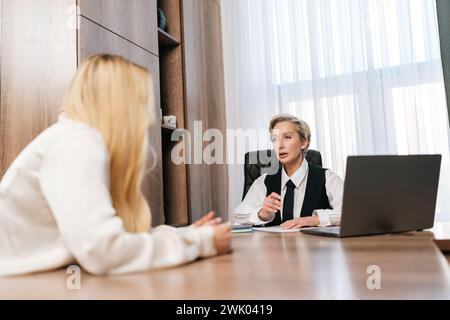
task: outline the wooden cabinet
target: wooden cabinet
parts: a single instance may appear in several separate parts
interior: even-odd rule
[[[60,110],[64,91],[68,87],[76,69],[77,54],[76,49],[76,30],[70,28],[71,17],[69,13],[71,7],[75,8],[75,0],[0,0],[1,17],[0,76],[0,179],[15,158],[31,140],[56,120]]]
[[[225,134],[226,122],[220,24],[220,6],[217,0],[158,0],[159,5],[165,12],[168,25],[167,33],[157,30],[157,0],[0,0],[0,179],[15,158],[29,142],[56,120],[60,110],[63,96],[80,62],[90,55],[96,53],[118,54],[149,69],[154,79],[156,98],[155,112],[159,115],[161,107],[163,115],[176,114],[178,127],[187,129],[193,134],[195,121],[203,121],[203,129],[216,128]],[[226,165],[188,164],[173,164],[171,157],[171,151],[175,144],[170,140],[172,131],[156,126],[149,131],[151,145],[157,153],[157,166],[145,179],[143,188],[152,210],[154,226],[166,222],[177,226],[189,224],[210,210],[216,210],[221,217],[228,219],[228,184]],[[80,15],[77,20],[76,4],[80,7]]]
[[[108,53],[120,55],[149,69],[154,79],[156,98],[155,114],[159,117],[159,66],[156,21],[156,0],[128,1],[79,1],[83,12],[91,17],[91,21],[81,16],[78,20],[80,24],[77,30],[76,0],[0,0],[1,18],[1,47],[0,72],[1,76],[0,123],[0,161],[1,177],[15,158],[29,142],[50,125],[55,122],[60,111],[63,95],[75,73],[78,65],[84,58],[95,53]],[[151,146],[155,149],[157,157],[155,169],[145,178],[143,188],[152,210],[153,225],[164,223],[164,215],[162,195],[163,187],[161,161],[161,133],[158,125],[149,133]]]
[[[157,55],[158,55],[157,22],[156,0],[79,0],[80,12],[82,16],[98,24],[137,45]]]
[[[160,111],[159,96],[160,89],[159,84],[159,61],[158,57],[124,39],[83,17],[80,20],[79,45],[79,58],[80,62],[90,55],[98,53],[107,53],[119,55],[148,69],[154,80],[155,99],[156,103],[154,109],[155,115],[159,118]],[[160,128],[157,124],[149,131],[149,141],[150,145],[156,152],[157,159],[149,159],[149,167],[154,160],[157,164],[144,180],[143,188],[152,210],[153,225],[158,225],[164,223],[163,194],[162,160],[161,155],[161,133]]]

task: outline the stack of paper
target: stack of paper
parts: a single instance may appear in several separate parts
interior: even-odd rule
[[[248,224],[233,224],[232,227],[232,233],[246,233],[254,231],[258,231],[276,233],[289,233],[298,232],[302,229],[310,229],[311,227],[298,228],[294,229],[284,229],[279,226],[265,227],[252,227],[252,225]]]
[[[279,233],[286,233],[299,232],[300,230],[300,228],[292,229],[283,229],[279,226],[273,226],[271,227],[254,227],[253,230],[258,231],[266,232]]]

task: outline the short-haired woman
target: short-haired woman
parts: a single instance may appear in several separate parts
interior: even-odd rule
[[[234,211],[234,221],[238,223],[271,226],[279,225],[283,228],[288,229],[312,226],[322,226],[339,225],[343,188],[343,182],[341,178],[331,171],[308,163],[305,156],[310,144],[311,136],[310,128],[307,123],[291,115],[284,114],[275,116],[271,121],[269,128],[275,153],[281,165],[276,174],[272,175],[264,174],[254,181],[243,201]]]
[[[220,223],[210,213],[192,226],[178,229],[162,225],[151,230],[151,216],[149,207],[141,191],[148,145],[147,140],[149,126],[156,124],[151,77],[147,70],[120,57],[108,55],[95,55],[83,63],[74,79],[64,104],[64,113],[56,124],[45,130],[20,154],[7,171],[0,183],[0,275],[13,275],[50,270],[76,263],[92,274],[118,274],[179,265],[196,259],[230,252],[231,226]]]

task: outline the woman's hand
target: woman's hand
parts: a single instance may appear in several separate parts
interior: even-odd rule
[[[266,221],[273,216],[273,214],[280,210],[281,210],[281,196],[278,194],[274,192],[265,198],[263,205],[263,208],[259,211],[258,215],[261,220]]]
[[[207,225],[212,226],[220,224],[222,220],[220,217],[214,218],[215,213],[216,212],[212,211],[210,212],[204,216],[199,220],[192,224],[194,227],[207,226]]]
[[[214,231],[214,244],[217,251],[218,255],[225,254],[231,252],[231,225],[228,223],[223,223],[225,224],[221,224],[212,226],[212,227]]]
[[[214,245],[219,255],[229,253],[231,250],[231,226],[229,223],[225,223],[221,224],[222,219],[220,217],[214,218],[215,212],[211,211],[196,222],[191,225],[195,227],[208,226],[212,226],[214,233]]]
[[[293,229],[305,227],[312,227],[317,226],[321,223],[318,216],[312,216],[310,217],[305,217],[297,218],[287,221],[279,226],[283,229]]]

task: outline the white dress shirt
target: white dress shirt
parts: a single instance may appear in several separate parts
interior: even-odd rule
[[[259,217],[258,213],[262,209],[264,201],[266,197],[267,189],[264,182],[267,174],[263,174],[257,179],[253,183],[241,204],[234,210],[234,223],[245,224],[261,225],[271,222],[275,217],[274,213],[271,218],[266,221],[262,221]],[[337,175],[330,170],[326,170],[325,175],[325,184],[327,196],[332,209],[320,210],[316,210],[312,213],[320,218],[320,226],[340,225],[343,188],[343,180]],[[296,218],[300,217],[305,195],[309,168],[307,160],[304,159],[299,169],[289,178],[283,167],[282,176],[281,203],[286,193],[286,184],[290,179],[295,184],[294,199],[294,210],[293,217]],[[281,209],[281,218],[283,213]]]
[[[20,154],[7,171],[0,184],[0,276],[21,274],[54,269],[77,263],[86,270],[94,274],[118,274],[172,266],[195,260],[199,257],[205,257],[217,254],[213,240],[213,228],[206,226],[197,228],[191,227],[177,229],[169,226],[160,226],[147,233],[128,233],[124,228],[122,219],[118,217],[112,203],[109,190],[109,155],[101,135],[98,131],[82,123],[71,120],[66,117],[60,117],[59,121],[41,134]]]

